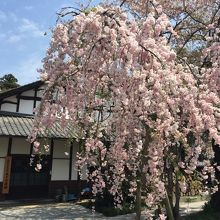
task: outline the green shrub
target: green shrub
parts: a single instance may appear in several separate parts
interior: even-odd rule
[[[105,207],[99,208],[99,212],[106,216],[107,217],[111,217],[119,215],[123,215],[135,212],[134,208],[130,208],[130,205],[129,204],[125,204],[122,208],[122,209],[117,208],[113,207]]]
[[[95,210],[100,213],[101,213],[107,217],[111,217],[119,215],[123,215],[136,212],[135,211],[134,208],[131,208],[129,203],[125,203],[122,208],[123,209],[116,208],[113,206],[105,206],[101,205],[100,207],[97,206]],[[86,208],[92,209],[95,205],[96,203],[90,200],[89,201],[78,203],[81,205]]]

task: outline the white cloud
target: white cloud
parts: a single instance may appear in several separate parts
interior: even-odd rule
[[[0,10],[0,22],[11,22],[9,21],[17,22],[19,19],[16,14],[15,14],[12,12],[7,13],[7,14],[4,12]]]
[[[18,28],[19,32],[22,33],[23,33],[34,36],[35,37],[42,37],[44,35],[44,31],[41,30],[40,26],[36,23],[28,19],[24,18],[23,18],[19,27]]]
[[[21,22],[18,25],[17,29],[10,33],[7,33],[8,37],[7,42],[12,43],[16,43],[22,41],[20,40],[30,39],[34,37],[35,38],[43,37],[44,36],[44,32],[42,28],[36,23],[28,19],[24,18],[19,20],[18,21],[17,23]]]
[[[11,35],[8,39],[7,41],[10,43],[15,43],[21,40],[22,38],[22,36],[16,35]]]
[[[28,59],[25,60],[20,63],[16,68],[16,70],[17,74],[15,74],[18,79],[18,80],[20,84],[24,84],[29,83],[34,81],[39,80],[39,74],[36,70],[42,67],[42,62],[41,64],[42,56],[41,58],[40,54],[34,53],[36,54],[31,54]]]

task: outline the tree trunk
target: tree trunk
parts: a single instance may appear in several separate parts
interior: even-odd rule
[[[220,185],[218,185],[218,191],[211,196],[210,204],[212,209],[216,211],[219,211],[220,203]],[[213,149],[215,153],[215,162],[216,162],[219,167],[220,165],[220,147],[218,145],[214,145],[214,142],[213,145]],[[216,178],[219,182],[220,180],[220,171],[216,169]]]
[[[175,220],[180,220],[179,206],[180,200],[180,190],[179,183],[176,177],[175,192],[175,196],[176,200],[175,202],[175,206],[173,210],[174,210],[174,216]]]
[[[167,192],[166,191],[165,203],[166,211],[168,218],[168,220],[174,220],[173,212],[170,202]]]
[[[167,186],[167,192],[170,203],[171,209],[173,209],[173,191],[174,187],[173,176],[173,167],[171,167],[171,164],[170,166],[167,170],[168,185]]]
[[[137,180],[137,184],[136,199],[136,220],[140,220],[141,218],[141,181],[139,180]]]

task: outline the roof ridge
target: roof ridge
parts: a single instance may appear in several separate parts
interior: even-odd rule
[[[0,93],[0,99],[3,99],[13,95],[18,94],[23,92],[34,88],[39,87],[45,83],[44,81],[39,80],[28,84],[22,85],[24,86],[19,86],[19,87],[8,90]]]
[[[30,114],[15,112],[5,111],[1,111],[0,109],[0,118],[2,116],[17,117],[23,117],[30,118],[34,118],[35,115],[34,114]]]

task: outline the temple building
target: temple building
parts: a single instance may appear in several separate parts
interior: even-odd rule
[[[70,141],[67,133],[56,123],[50,130],[50,135],[43,135],[39,138],[39,142],[46,142],[51,146],[47,152],[43,152],[40,158],[34,155],[33,144],[28,143],[27,138],[30,134],[33,126],[34,116],[34,109],[39,105],[45,86],[45,85],[42,81],[38,81],[4,92],[0,93],[0,199],[34,198],[37,197],[53,197],[59,192],[65,189],[69,192],[77,195],[81,191],[84,184],[86,183],[84,174],[83,180],[80,180],[78,172],[74,167],[74,163],[76,160],[76,154],[79,149],[78,143],[73,139]],[[35,170],[35,163],[40,159],[43,167],[39,172]],[[30,161],[33,160],[32,166],[30,166]]]

